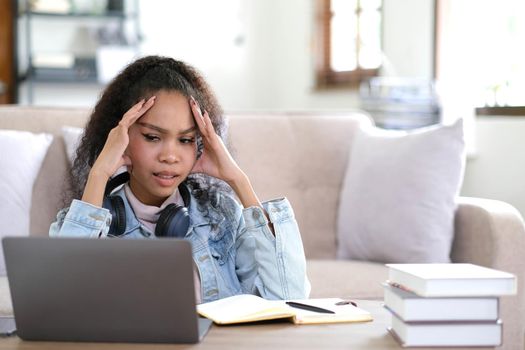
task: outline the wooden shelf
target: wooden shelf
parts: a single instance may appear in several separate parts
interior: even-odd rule
[[[108,11],[99,14],[95,13],[76,13],[72,12],[68,13],[55,13],[51,12],[31,11],[24,11],[19,14],[19,16],[46,17],[53,18],[55,19],[58,18],[88,18],[97,19],[114,18],[121,19],[128,18],[132,18],[137,15],[134,13],[127,13],[120,11]]]

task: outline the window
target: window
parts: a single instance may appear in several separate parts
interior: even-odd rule
[[[382,60],[382,0],[317,0],[318,10],[317,42],[318,46],[316,69],[317,87],[345,86],[356,86],[364,79],[378,75]]]
[[[483,1],[473,0],[454,1],[450,0],[437,0],[437,46],[436,50],[437,80],[445,82],[452,82],[448,86],[454,85],[462,89],[462,98],[469,98],[471,105],[478,107],[477,114],[516,115],[525,115],[525,47],[522,42],[525,35],[525,23],[522,18],[525,11],[525,2],[520,0]],[[464,94],[468,91],[469,95]]]

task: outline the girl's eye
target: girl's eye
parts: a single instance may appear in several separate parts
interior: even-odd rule
[[[144,137],[147,141],[152,142],[160,140],[160,138],[158,136],[150,134],[143,134]]]
[[[181,143],[186,144],[190,144],[195,142],[195,139],[193,138],[181,138],[180,141]]]

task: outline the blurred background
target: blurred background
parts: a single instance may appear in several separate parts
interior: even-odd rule
[[[525,1],[518,0],[191,0],[0,0],[0,103],[47,106],[92,107],[106,84],[128,63],[138,57],[152,54],[165,55],[186,61],[200,70],[212,86],[227,113],[260,110],[315,111],[364,109],[372,116],[378,126],[391,129],[411,129],[437,123],[449,123],[459,118],[465,119],[468,161],[462,195],[506,200],[525,213],[525,192],[520,180],[525,177],[524,141],[525,127]]]

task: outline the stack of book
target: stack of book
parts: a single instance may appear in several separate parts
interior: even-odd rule
[[[499,296],[517,294],[517,281],[515,275],[471,264],[387,264],[389,270],[388,279],[384,285],[384,299],[385,307],[393,315],[389,330],[396,340],[403,346],[497,346],[502,344],[502,322],[499,316]]]

